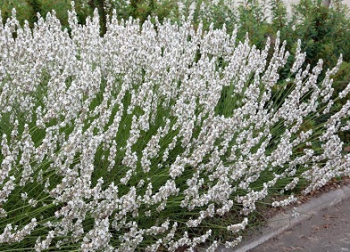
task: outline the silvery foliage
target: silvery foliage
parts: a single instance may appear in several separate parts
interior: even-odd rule
[[[14,15],[0,29],[0,116],[2,121],[6,116],[12,126],[10,131],[2,130],[0,184],[1,217],[5,219],[7,212],[3,206],[11,197],[13,191],[35,182],[41,184],[47,196],[45,200],[29,198],[27,192],[21,191],[21,198],[35,210],[45,206],[49,200],[58,207],[50,220],[33,219],[21,229],[7,224],[0,238],[1,243],[19,242],[37,228],[45,227],[45,238],[38,237],[34,249],[40,251],[49,248],[54,239],[60,239],[54,244],[58,247],[65,243],[79,244],[81,251],[133,251],[143,245],[147,251],[156,251],[160,245],[171,251],[182,246],[194,247],[209,240],[213,244],[207,249],[213,252],[221,241],[215,241],[211,230],[200,227],[201,235],[194,238],[185,227],[196,229],[205,220],[222,216],[240,206],[243,221],[229,224],[226,229],[236,235],[247,226],[250,213],[255,210],[257,201],[264,199],[279,180],[291,178],[284,190],[292,190],[300,182],[296,175],[301,167],[306,170],[300,176],[310,182],[305,194],[322,186],[334,176],[350,175],[350,154],[342,154],[342,142],[336,133],[349,129],[350,100],[337,112],[328,118],[320,132],[316,134],[312,129],[302,130],[302,124],[309,115],[321,116],[328,113],[332,105],[332,76],[340,65],[327,72],[323,81],[318,84],[317,79],[322,69],[322,61],[312,69],[302,67],[306,55],[298,49],[289,82],[296,85],[279,106],[273,106],[272,89],[280,78],[278,72],[286,63],[289,55],[277,37],[274,45],[272,58],[268,61],[269,41],[263,51],[249,45],[249,40],[239,42],[235,40],[236,30],[229,36],[225,29],[204,31],[199,27],[195,30],[187,19],[181,26],[168,22],[152,24],[148,20],[141,26],[136,20],[118,21],[114,15],[108,24],[105,36],[100,38],[98,12],[83,26],[79,24],[73,10],[69,15],[70,33],[64,31],[54,14],[48,14],[45,20],[40,17],[32,32],[27,23],[21,29]],[[169,208],[169,204],[175,204],[186,212],[198,213],[181,223],[171,217],[161,223],[154,222],[151,227],[139,226],[136,218],[153,218]],[[93,178],[99,168],[95,161],[100,151],[104,151],[105,174],[116,173],[124,167],[117,180],[106,183],[107,177]],[[305,147],[298,156],[292,153],[301,144],[311,145],[316,137],[322,144],[322,152]],[[251,187],[265,171],[270,171],[271,177],[259,190]],[[234,101],[223,115],[218,109],[219,103],[231,97]],[[284,130],[276,140],[273,134],[274,126],[282,122]],[[161,185],[156,187],[157,172],[166,173],[167,180]],[[43,133],[41,141],[36,141],[33,125]],[[273,205],[282,206],[291,203],[296,199],[291,197]],[[234,240],[226,242],[226,246],[234,246],[242,239],[239,235]],[[137,149],[147,134],[151,134],[141,150]],[[118,133],[126,136],[125,142],[117,142]],[[183,185],[178,183],[189,171],[190,175]],[[94,219],[91,226],[82,225],[88,218]],[[48,173],[54,174],[57,182],[48,179]],[[350,90],[349,86],[340,94],[343,98]],[[130,116],[130,125],[125,125],[125,117]],[[145,238],[153,242],[141,245]],[[226,98],[222,96],[224,90],[229,90]],[[171,201],[174,197],[180,198],[179,202]],[[44,162],[50,166],[42,169]],[[124,103],[128,95],[130,103]],[[128,190],[120,190],[124,184]]]

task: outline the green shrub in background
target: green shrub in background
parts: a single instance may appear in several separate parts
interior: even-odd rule
[[[46,16],[48,12],[54,10],[63,27],[64,28],[68,28],[68,17],[67,13],[71,8],[71,1],[67,0],[14,0],[10,1],[6,0],[0,0],[0,6],[2,17],[3,24],[12,14],[12,9],[16,8],[16,14],[17,18],[21,25],[23,25],[25,19],[29,21],[30,27],[33,27],[35,22],[39,19],[37,13],[44,17]],[[75,0],[75,8],[77,12],[77,17],[80,23],[85,23],[86,17],[92,15],[92,10],[83,1],[85,0]]]
[[[350,22],[348,9],[344,6],[336,5],[332,8],[325,7],[317,0],[315,4],[310,0],[301,0],[299,5],[296,5],[294,11],[294,17],[296,20],[302,20],[302,23],[298,24],[293,35],[294,37],[298,37],[303,41],[302,48],[307,54],[307,62],[314,66],[316,62],[316,58],[323,58],[325,67],[329,67],[335,64],[340,54],[343,54],[344,61],[350,61]]]
[[[35,21],[33,17],[34,16],[34,12],[32,6],[25,1],[9,1],[1,0],[0,3],[2,15],[2,22],[4,23],[11,15],[12,9],[15,8],[16,10],[17,16],[19,17],[18,20],[22,25],[24,21],[24,20],[28,20],[31,24]]]

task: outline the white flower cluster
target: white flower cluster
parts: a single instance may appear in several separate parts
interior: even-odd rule
[[[309,118],[325,114],[332,104],[332,81],[330,77],[338,67],[327,72],[326,77],[320,84],[316,82],[322,68],[321,63],[312,69],[302,69],[303,54],[298,50],[296,62],[292,68],[291,78],[294,88],[282,101],[275,101],[272,88],[279,79],[279,71],[286,63],[289,55],[277,36],[273,56],[268,62],[269,42],[263,51],[249,45],[249,41],[239,42],[224,29],[203,31],[201,25],[196,29],[186,20],[181,26],[166,20],[163,24],[146,21],[141,28],[139,22],[131,19],[119,22],[115,15],[110,18],[105,36],[100,37],[98,12],[82,26],[78,24],[75,11],[69,13],[70,31],[64,30],[53,13],[39,20],[32,31],[27,22],[21,28],[14,15],[0,29],[0,132],[2,136],[0,162],[0,206],[2,218],[17,205],[6,204],[19,190],[21,202],[33,213],[52,213],[38,222],[34,218],[20,230],[8,222],[0,236],[0,243],[20,242],[35,229],[46,230],[32,246],[37,252],[55,246],[59,247],[67,244],[83,251],[133,251],[140,248],[154,252],[160,247],[173,251],[184,246],[189,247],[189,251],[199,244],[212,241],[212,252],[218,245],[211,229],[204,229],[202,223],[236,210],[238,205],[245,216],[255,210],[256,202],[266,197],[278,180],[292,178],[284,190],[292,190],[299,181],[295,176],[299,174],[311,182],[306,192],[321,186],[333,177],[350,173],[350,154],[343,154],[341,141],[336,133],[349,128],[349,101],[327,120],[321,133],[303,129]],[[234,233],[244,229],[249,221],[246,217],[242,223],[231,223],[222,228]],[[318,137],[323,151],[313,151],[309,144],[296,154],[296,150]],[[271,176],[260,186],[254,186],[267,171]],[[232,241],[226,242],[226,246],[235,246],[241,238],[237,237]],[[348,86],[339,96],[344,98],[350,89]],[[289,199],[273,205],[285,205],[293,200]],[[200,230],[194,235],[188,233],[190,229]]]
[[[297,201],[297,197],[296,199],[294,195],[292,195],[290,196],[286,199],[279,201],[274,201],[272,204],[273,207],[283,207],[291,204]]]
[[[18,230],[18,226],[14,226],[14,228],[11,224],[7,224],[3,232],[0,236],[0,243],[10,243],[19,242],[23,240],[26,236],[30,235],[37,225],[37,220],[34,218],[20,230]]]

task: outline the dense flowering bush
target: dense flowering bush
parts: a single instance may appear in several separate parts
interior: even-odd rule
[[[189,21],[183,20],[182,24],[144,22],[142,28],[136,20],[118,21],[114,15],[108,23],[105,36],[101,38],[98,13],[83,26],[78,24],[75,11],[69,13],[70,32],[63,30],[55,14],[49,14],[45,19],[39,18],[32,31],[27,23],[21,28],[14,15],[0,29],[0,131],[1,135],[0,170],[0,251],[11,249],[19,252],[23,249],[73,251],[152,251],[163,250],[174,251],[182,246],[191,250],[199,244],[208,243],[208,251],[213,251],[222,243],[229,247],[237,244],[241,238],[240,233],[248,224],[249,214],[255,211],[256,203],[267,197],[274,188],[287,193],[297,186],[300,181],[307,182],[304,193],[322,187],[330,178],[350,174],[350,155],[342,151],[343,144],[337,134],[350,128],[349,115],[350,100],[332,114],[332,77],[338,67],[327,71],[323,80],[318,83],[318,77],[322,70],[322,61],[312,69],[302,67],[305,57],[299,46],[288,80],[279,85],[280,92],[271,92],[279,79],[278,71],[286,64],[289,54],[277,36],[272,49],[268,43],[263,51],[250,46],[248,39],[242,43],[235,40],[236,30],[229,36],[225,29],[203,31],[200,24],[195,30]],[[285,200],[272,202],[272,206],[282,206],[295,201],[291,193]],[[224,240],[214,234],[226,232],[232,239]],[[348,85],[336,99],[342,99],[350,90]],[[267,61],[268,51],[273,50],[273,57]],[[235,219],[226,218],[233,212]]]

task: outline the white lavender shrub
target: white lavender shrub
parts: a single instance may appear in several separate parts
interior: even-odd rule
[[[189,252],[198,245],[207,244],[209,252],[221,244],[231,247],[239,243],[241,234],[257,204],[277,188],[289,196],[282,201],[273,201],[272,206],[284,206],[296,200],[291,192],[302,180],[307,182],[304,193],[317,189],[336,176],[350,175],[350,155],[342,151],[343,144],[337,134],[350,129],[349,114],[350,101],[330,114],[332,106],[332,76],[339,66],[327,71],[323,80],[317,81],[322,68],[322,61],[312,69],[302,67],[305,56],[299,49],[288,80],[282,86],[282,92],[274,93],[272,89],[279,79],[278,71],[285,65],[289,54],[277,37],[273,49],[269,49],[270,43],[261,51],[249,45],[249,41],[239,42],[235,40],[236,30],[229,36],[225,29],[203,31],[201,26],[194,30],[190,20],[183,20],[182,25],[173,24],[166,20],[163,24],[147,21],[141,26],[136,20],[120,21],[114,15],[110,18],[105,36],[101,37],[97,12],[84,26],[78,24],[74,10],[69,15],[70,32],[64,31],[54,13],[39,19],[32,31],[27,23],[21,28],[14,14],[0,29],[0,132],[2,136],[0,158],[0,251],[174,251],[179,248],[187,248]],[[349,86],[335,99],[342,99],[350,90]],[[313,128],[304,127],[312,121],[316,123]],[[267,59],[269,50],[273,50],[273,58]]]

